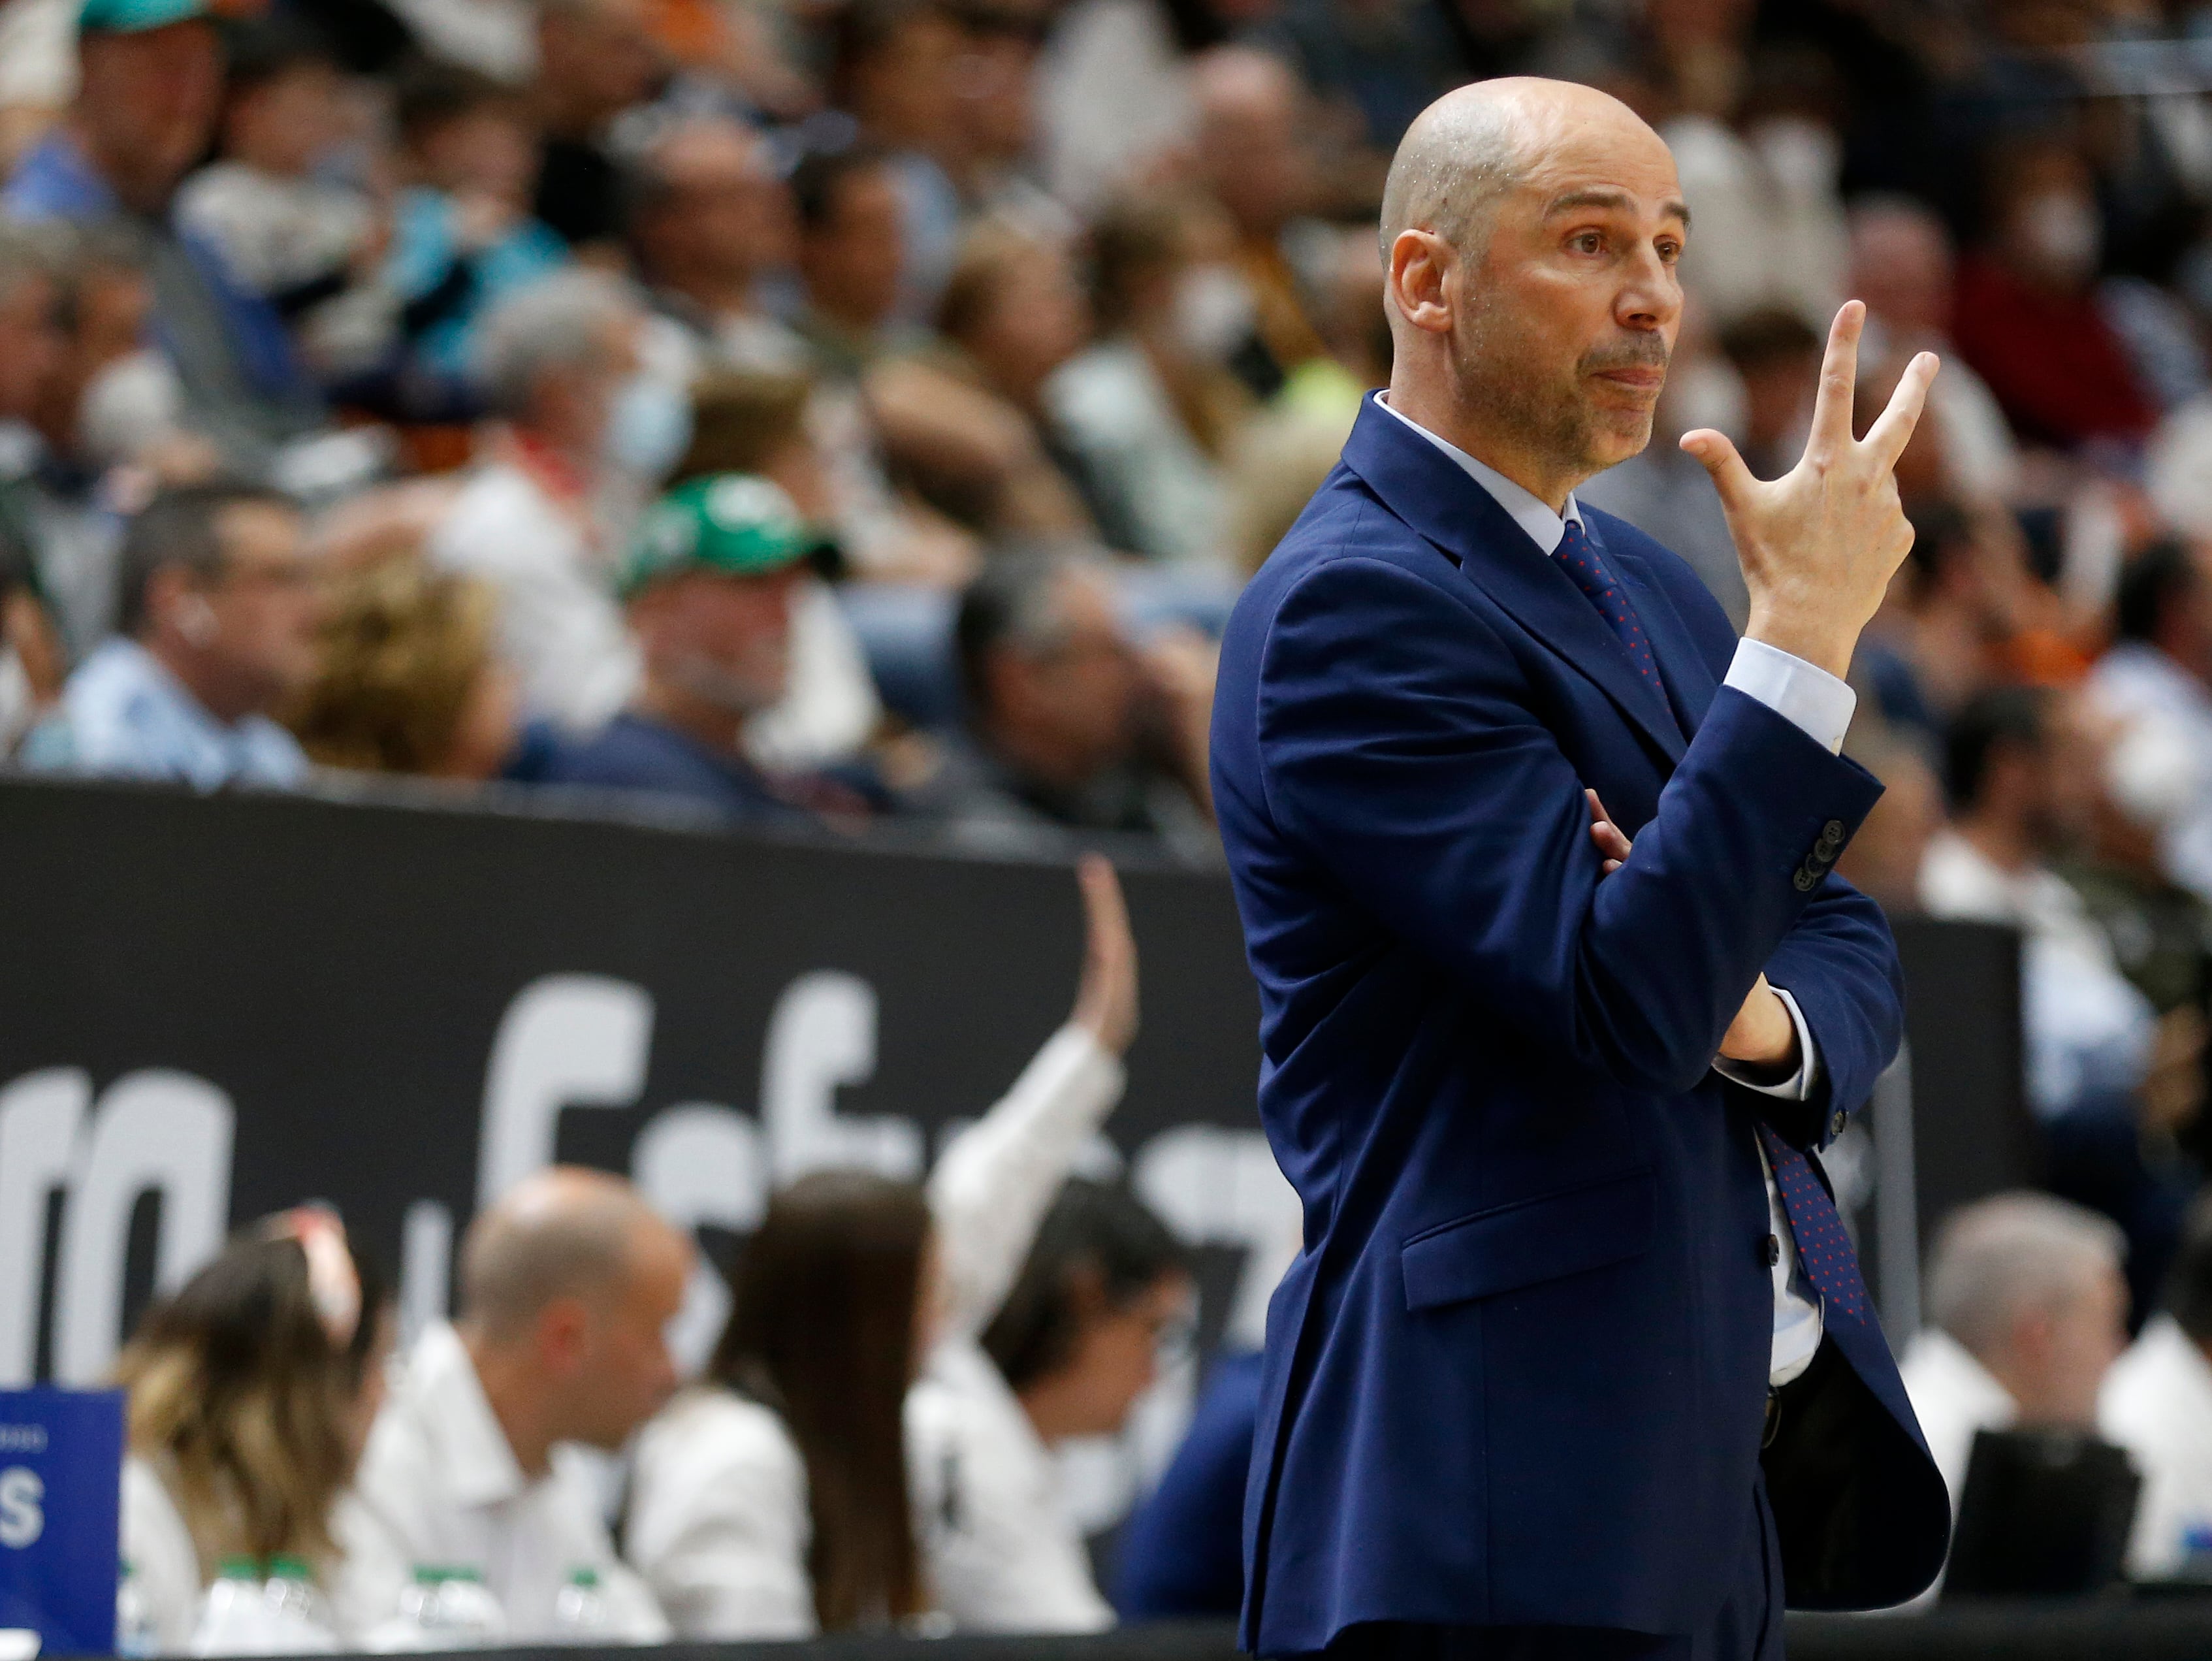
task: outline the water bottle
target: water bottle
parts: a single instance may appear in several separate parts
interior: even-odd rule
[[[571,1571],[556,1597],[554,1610],[555,1643],[568,1645],[598,1645],[605,1642],[609,1615],[596,1567],[579,1567]]]
[[[277,1654],[282,1646],[273,1641],[257,1563],[249,1557],[229,1557],[221,1561],[217,1578],[204,1596],[188,1652],[196,1657]]]
[[[439,1615],[438,1630],[447,1648],[476,1648],[493,1646],[503,1641],[507,1629],[506,1614],[496,1598],[483,1585],[481,1571],[472,1566],[454,1566],[443,1570],[434,1603]]]
[[[117,1656],[130,1661],[155,1655],[160,1650],[160,1640],[150,1609],[130,1559],[120,1561],[117,1595],[115,1649]]]
[[[273,1638],[283,1645],[283,1654],[332,1653],[339,1648],[334,1626],[314,1582],[310,1565],[302,1558],[280,1555],[270,1559],[268,1577],[264,1585],[264,1602]]]

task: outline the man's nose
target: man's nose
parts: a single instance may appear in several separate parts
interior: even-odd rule
[[[1616,303],[1616,319],[1623,326],[1644,328],[1666,327],[1678,319],[1682,306],[1682,291],[1674,267],[1659,257],[1656,249],[1647,247],[1631,265]]]

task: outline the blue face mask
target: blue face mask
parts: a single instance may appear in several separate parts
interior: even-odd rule
[[[692,436],[692,416],[688,397],[659,377],[641,373],[632,377],[618,392],[609,412],[605,439],[608,459],[647,484],[658,484],[680,459]]]

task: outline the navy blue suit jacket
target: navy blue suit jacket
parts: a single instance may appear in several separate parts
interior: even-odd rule
[[[1736,642],[1723,614],[1682,561],[1622,521],[1584,508],[1585,523],[1643,620],[1666,691],[1650,686],[1589,600],[1483,489],[1437,449],[1370,402],[1330,477],[1237,605],[1224,642],[1212,739],[1216,800],[1262,1008],[1261,1120],[1304,1208],[1304,1248],[1273,1299],[1246,1518],[1245,1646],[1267,1655],[1316,1650],[1355,1621],[1575,1625],[1689,1633],[1716,1612],[1753,1526],[1771,1335],[1769,1220],[1754,1121],[1810,1149],[1833,1140],[1898,1048],[1903,988],[1881,911],[1827,869],[1881,791],[1876,779],[1723,681]],[[1827,1336],[1846,1362],[1765,1460],[1793,1603],[1862,1608],[1903,1601],[1933,1579],[1946,1547],[1949,1507],[1875,1318],[1826,1311]],[[1710,1069],[1720,1040],[1762,970],[1797,999],[1819,1050],[1822,1084],[1814,1102],[1789,1104],[1729,1085]],[[1591,786],[1636,844],[1631,861],[1602,881],[1582,792]]]

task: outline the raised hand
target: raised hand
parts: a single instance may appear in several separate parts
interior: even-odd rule
[[[1078,861],[1077,874],[1085,911],[1086,937],[1082,975],[1071,1021],[1087,1029],[1103,1049],[1118,1056],[1126,1052],[1137,1031],[1139,1007],[1137,952],[1121,889],[1111,863],[1101,855],[1086,854]]]
[[[1933,353],[1921,352],[1908,365],[1887,408],[1863,441],[1853,438],[1851,423],[1858,344],[1866,318],[1863,303],[1851,300],[1838,311],[1829,336],[1807,449],[1798,465],[1779,480],[1756,480],[1727,436],[1711,429],[1692,430],[1680,441],[1714,478],[1751,598],[1746,637],[1760,640],[1842,677],[1848,667],[1857,636],[1882,601],[1889,581],[1911,546],[1912,531],[1902,511],[1894,477],[1894,465],[1911,436],[1940,363]]]

